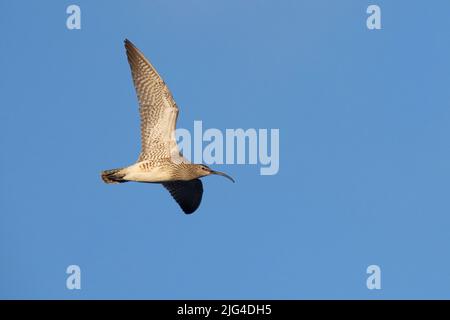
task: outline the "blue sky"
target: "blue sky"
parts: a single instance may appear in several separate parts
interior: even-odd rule
[[[332,298],[450,298],[450,141],[450,38],[449,1],[255,1],[156,1],[1,1],[0,106],[0,298],[77,299],[102,298],[173,299],[256,298],[275,299]],[[98,176],[101,170],[133,164],[139,152],[139,123],[136,98],[123,47],[124,37],[133,41],[151,60],[170,87],[180,108],[179,127],[192,129],[195,120],[202,120],[204,128],[280,128],[280,170],[276,176],[261,176],[257,165],[228,165],[212,166],[231,174],[237,181],[236,185],[216,176],[204,178],[205,194],[198,212],[186,217],[164,189],[157,185],[139,184],[105,185]],[[366,7],[372,3],[381,6],[382,30],[369,31],[366,27]],[[66,7],[72,3],[81,6],[82,30],[66,29]],[[366,289],[366,268],[373,263],[382,269],[382,290]],[[66,267],[72,264],[80,265],[82,290],[66,290]]]

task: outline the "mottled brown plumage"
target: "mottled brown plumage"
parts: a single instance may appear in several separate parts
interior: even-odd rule
[[[234,182],[232,178],[225,174],[211,169],[203,164],[192,164],[180,154],[175,137],[176,122],[178,115],[178,108],[169,89],[154,67],[144,56],[129,40],[125,40],[126,53],[131,70],[132,76],[138,99],[141,123],[141,152],[136,163],[128,167],[108,170],[103,171],[101,177],[105,183],[121,183],[130,181],[154,183],[161,183],[171,194],[185,213],[193,213],[200,204],[203,192],[202,182],[199,178],[207,175],[214,174],[225,176]]]

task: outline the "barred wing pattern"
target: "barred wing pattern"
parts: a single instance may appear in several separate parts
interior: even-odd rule
[[[128,61],[130,65],[133,80],[139,102],[139,107],[141,122],[141,153],[138,161],[172,158],[179,156],[179,152],[175,138],[175,131],[178,112],[178,108],[168,87],[152,65],[136,47],[126,38],[125,45]]]

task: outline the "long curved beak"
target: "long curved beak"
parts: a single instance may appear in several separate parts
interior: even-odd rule
[[[226,177],[227,178],[230,180],[234,183],[235,183],[235,180],[230,176],[222,172],[211,170],[211,174],[214,174]]]

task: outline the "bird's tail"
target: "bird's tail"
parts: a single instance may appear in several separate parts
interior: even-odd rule
[[[128,182],[122,178],[126,175],[123,173],[122,172],[123,168],[116,168],[118,169],[114,169],[102,171],[101,176],[101,177],[105,183],[110,184]]]

